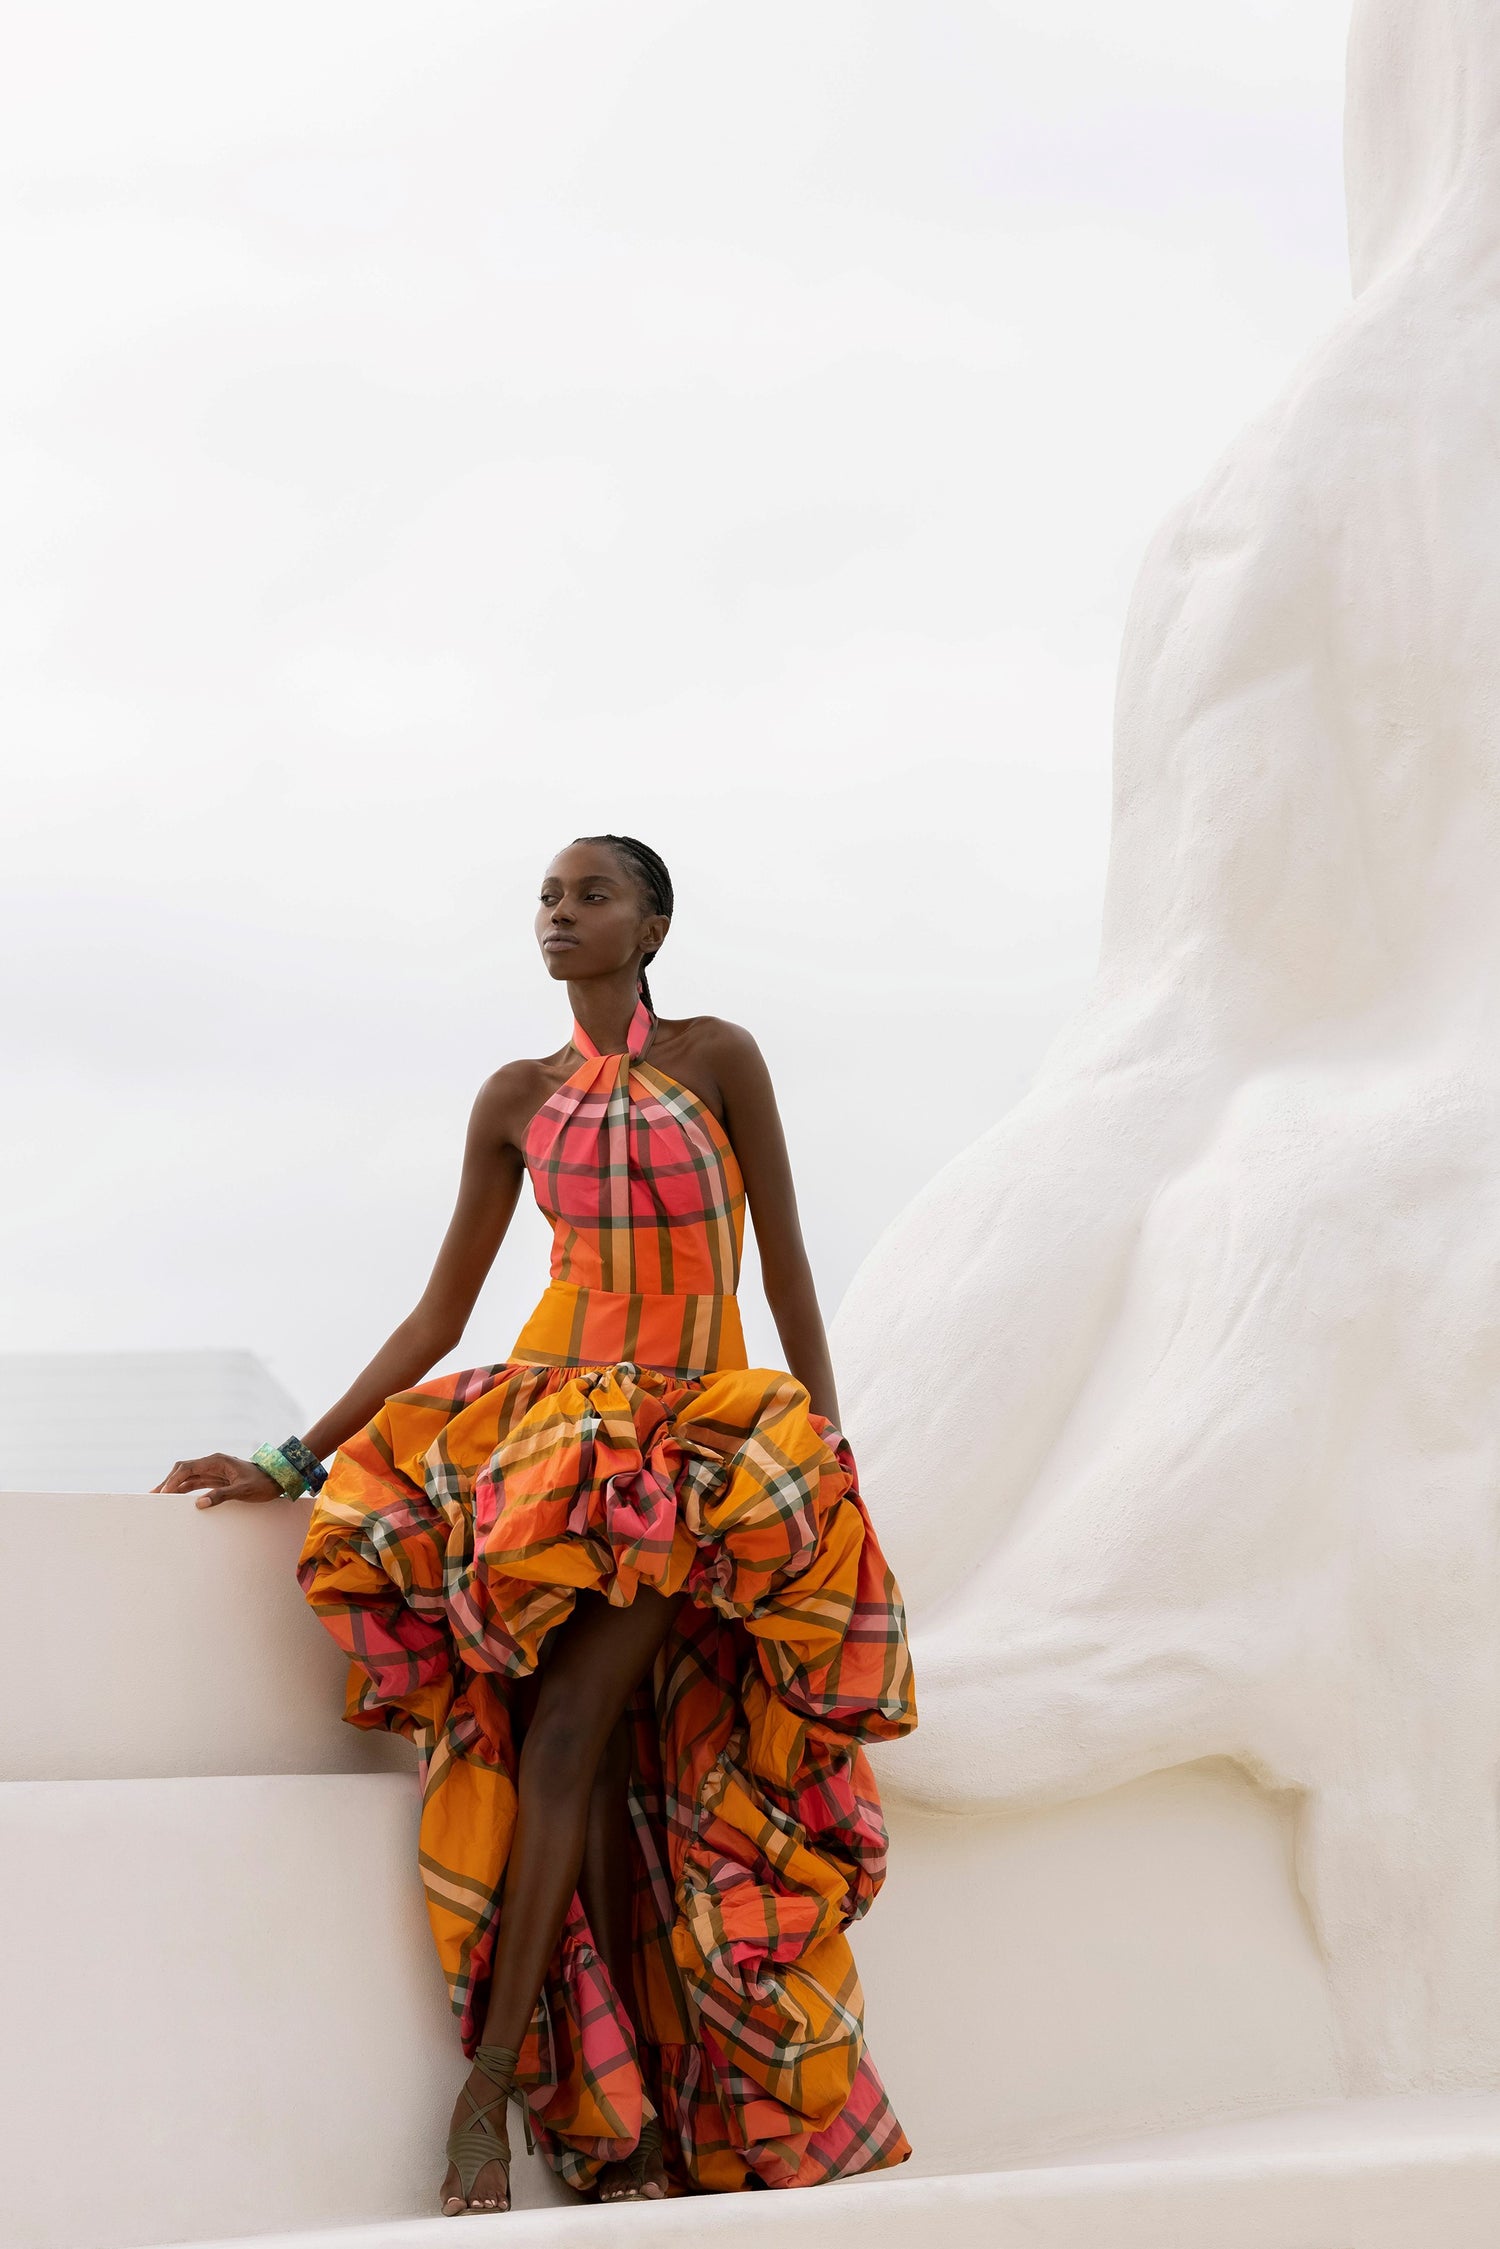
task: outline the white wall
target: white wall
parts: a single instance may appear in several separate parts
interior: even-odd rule
[[[301,1409],[257,1357],[246,1351],[206,1349],[192,1351],[0,1352],[0,1490],[53,1492],[146,1491],[162,1480],[173,1461],[221,1449],[243,1456],[304,1427]]]

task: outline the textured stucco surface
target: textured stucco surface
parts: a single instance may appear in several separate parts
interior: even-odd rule
[[[880,1767],[886,1789],[916,1805],[977,1813],[1085,1798],[1157,1769],[1223,1756],[1296,1804],[1296,1870],[1329,1978],[1347,2087],[1368,2092],[1500,2082],[1500,1585],[1496,1568],[1500,1446],[1500,1089],[1496,1036],[1500,828],[1500,9],[1495,0],[1365,0],[1353,26],[1348,143],[1355,300],[1348,315],[1153,541],[1131,606],[1120,675],[1112,852],[1098,981],[1022,1103],[928,1186],[857,1276],[835,1328],[848,1423],[915,1622],[921,1729]]]

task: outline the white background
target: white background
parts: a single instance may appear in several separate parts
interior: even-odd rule
[[[674,868],[680,913],[653,980],[664,1013],[717,1012],[751,1025],[777,1073],[825,1306],[908,1194],[1013,1099],[1092,970],[1107,839],[1112,670],[1131,577],[1154,522],[1282,380],[1346,299],[1338,141],[1345,0],[725,0],[117,5],[67,0],[12,20],[0,114],[7,347],[0,366],[4,522],[4,1300],[3,1349],[248,1345],[315,1412],[411,1305],[446,1217],[471,1095],[498,1061],[560,1045],[568,1009],[533,953],[534,888],[550,852],[581,830],[629,829]],[[502,1358],[545,1276],[545,1230],[521,1216],[460,1356]],[[777,1351],[761,1311],[751,1351]]]

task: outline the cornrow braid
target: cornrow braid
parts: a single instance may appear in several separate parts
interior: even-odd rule
[[[574,842],[605,845],[611,848],[640,885],[649,912],[671,917],[674,906],[674,893],[670,874],[663,859],[646,844],[633,837],[611,834],[575,837]],[[656,955],[654,950],[643,955],[639,980],[640,993],[648,1008],[655,1013],[645,970]]]

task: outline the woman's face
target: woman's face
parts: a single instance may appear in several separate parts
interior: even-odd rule
[[[661,944],[667,931],[667,916],[645,913],[639,883],[607,846],[580,843],[568,846],[552,860],[543,878],[535,927],[544,962],[553,979],[582,979],[617,972]]]

